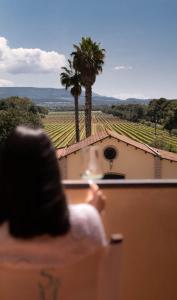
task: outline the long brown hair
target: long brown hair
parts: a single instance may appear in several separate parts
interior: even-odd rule
[[[48,136],[41,129],[35,129],[19,126],[12,133],[7,140],[2,151],[1,164],[1,194],[0,215],[0,222],[8,221],[10,232],[14,237],[29,238],[46,233],[54,236],[67,233],[70,227],[68,209],[65,196],[62,185],[60,172],[57,159],[55,154],[55,150]]]

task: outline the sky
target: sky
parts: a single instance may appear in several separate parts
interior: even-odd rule
[[[95,41],[99,43],[106,51],[105,63],[103,67],[103,73],[98,76],[92,90],[101,95],[117,97],[123,99],[132,97],[141,98],[155,98],[164,97],[169,99],[177,98],[177,0],[86,0],[70,0],[66,1],[56,0],[0,0],[0,86],[28,86],[61,88],[60,79],[61,67],[65,65],[70,54],[73,50],[73,44],[78,44],[82,37],[90,36]]]

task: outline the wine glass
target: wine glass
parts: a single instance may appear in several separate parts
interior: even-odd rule
[[[103,173],[101,167],[99,151],[99,147],[94,145],[88,147],[86,147],[82,149],[82,154],[81,156],[82,160],[81,164],[82,168],[82,173],[81,175],[82,179],[86,179],[93,180],[101,179],[103,177]]]

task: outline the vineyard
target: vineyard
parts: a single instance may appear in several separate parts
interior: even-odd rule
[[[92,134],[95,134],[100,131],[104,131],[106,129],[114,131],[120,134],[125,135],[137,141],[151,145],[155,141],[154,128],[138,123],[129,122],[125,120],[121,120],[111,115],[104,114],[101,112],[92,112]],[[75,133],[74,112],[59,112],[55,113],[50,113],[44,120],[44,126],[45,130],[52,140],[55,147],[57,148],[69,146],[75,142]],[[157,129],[157,134],[156,139],[163,142],[172,151],[177,152],[177,136],[170,136],[168,132],[161,129]],[[82,111],[80,114],[80,139],[85,138],[84,123],[84,114]]]

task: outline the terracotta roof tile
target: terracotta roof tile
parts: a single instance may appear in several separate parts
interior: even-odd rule
[[[170,152],[163,150],[155,148],[153,148],[159,155],[161,158],[166,159],[172,161],[176,161],[177,163],[177,154],[172,152]]]
[[[158,156],[165,159],[173,161],[177,161],[177,154],[159,149],[154,148],[142,143],[136,141],[128,137],[109,130],[105,130],[107,131],[100,132],[85,139],[68,147],[64,148],[60,148],[56,150],[57,156],[58,160],[59,159],[75,152],[83,148],[93,144],[106,138],[110,136],[118,140],[134,147],[138,149],[142,150],[155,156],[157,155]]]
[[[65,150],[65,148],[60,148],[56,149],[57,158],[62,157]]]
[[[124,135],[119,134],[115,132],[107,130],[107,131],[109,134],[111,136],[121,141],[134,147],[142,150],[149,153],[154,155],[154,153],[151,149],[150,150],[148,146],[147,148],[147,145],[134,140]]]
[[[64,148],[60,148],[56,150],[57,156],[59,158],[66,156],[79,150],[83,148],[93,144],[99,141],[104,139],[110,135],[106,134],[108,133],[104,131],[105,132],[100,132],[95,135],[93,135],[83,140],[68,147]]]

